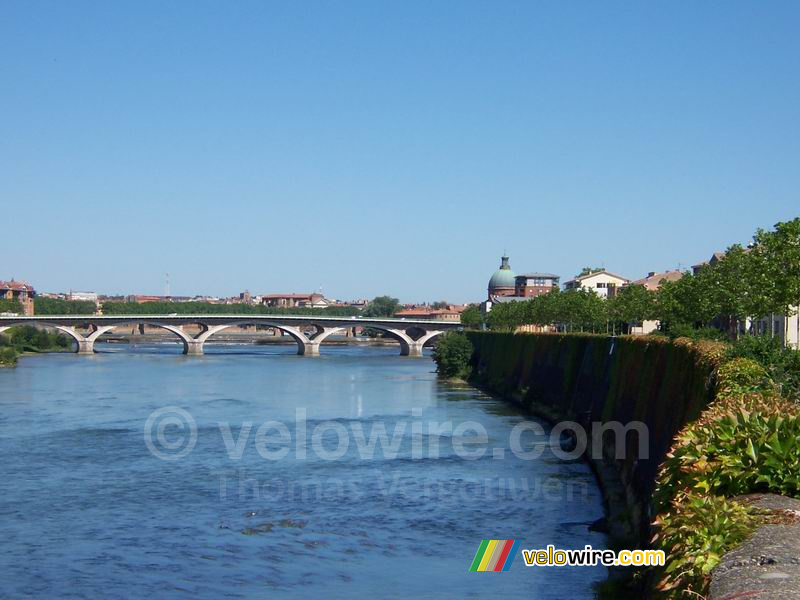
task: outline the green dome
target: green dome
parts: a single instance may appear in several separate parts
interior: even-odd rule
[[[515,274],[510,267],[507,256],[503,256],[501,260],[501,266],[491,277],[488,285],[489,289],[502,288],[515,288]]]

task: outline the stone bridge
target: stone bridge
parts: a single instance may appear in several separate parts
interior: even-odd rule
[[[358,326],[378,329],[399,342],[402,356],[421,356],[423,347],[428,341],[450,329],[457,329],[462,326],[458,322],[389,318],[301,316],[290,315],[171,315],[68,315],[0,316],[0,333],[15,325],[31,325],[44,328],[52,328],[68,335],[76,341],[78,354],[93,354],[95,341],[102,335],[120,326],[140,324],[162,328],[178,337],[183,344],[184,354],[201,355],[206,341],[215,334],[229,327],[245,325],[261,325],[279,330],[292,337],[298,346],[298,354],[308,356],[319,355],[319,345],[331,335],[344,332],[349,328]],[[183,325],[199,325],[200,333],[192,334],[183,329]],[[309,333],[302,331],[311,327],[315,330]]]

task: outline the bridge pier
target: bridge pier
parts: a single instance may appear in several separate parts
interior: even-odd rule
[[[418,357],[423,357],[423,349],[424,343],[422,344],[418,342],[411,342],[413,343],[401,344],[401,356]]]
[[[89,355],[94,354],[94,340],[89,339],[77,340],[78,347],[77,354],[82,355]]]
[[[320,356],[320,342],[309,341],[298,345],[298,354],[304,356]]]
[[[204,354],[204,341],[200,341],[195,339],[192,339],[188,341],[184,340],[184,346],[183,353],[187,355],[199,356]]]

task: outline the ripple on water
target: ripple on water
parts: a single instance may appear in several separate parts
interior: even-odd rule
[[[107,598],[194,596],[202,599],[284,597],[449,597],[529,596],[532,589],[547,589],[553,597],[592,598],[592,583],[606,576],[604,569],[529,570],[518,559],[503,579],[471,577],[467,570],[480,539],[518,539],[529,548],[557,541],[565,547],[604,546],[604,536],[585,528],[602,515],[602,500],[585,464],[564,464],[549,456],[525,462],[507,452],[504,459],[463,460],[454,452],[447,434],[439,441],[440,458],[413,459],[411,441],[422,441],[427,453],[434,436],[404,431],[396,459],[377,451],[371,460],[362,459],[353,443],[341,460],[321,460],[308,448],[306,461],[291,454],[278,461],[263,460],[254,446],[256,427],[269,419],[285,422],[294,437],[293,420],[296,407],[308,409],[308,436],[319,423],[332,419],[348,428],[357,420],[368,439],[373,426],[384,422],[389,438],[400,420],[414,421],[411,410],[422,407],[422,422],[479,422],[487,429],[492,445],[507,447],[509,430],[522,419],[512,408],[470,388],[437,382],[429,360],[402,360],[394,348],[332,347],[320,361],[297,357],[291,347],[226,347],[198,360],[180,355],[177,345],[115,348],[86,360],[71,356],[27,356],[21,369],[0,371],[0,453],[7,458],[0,468],[0,597]],[[171,405],[181,406],[196,418],[199,439],[192,453],[181,461],[161,461],[149,453],[143,441],[143,425],[153,409]],[[216,422],[229,421],[235,441],[247,419],[255,423],[240,460],[230,458]],[[586,497],[549,500],[541,494],[541,483],[547,480],[586,483]],[[221,490],[219,471],[228,473],[224,495]],[[240,490],[240,475],[253,481]]]

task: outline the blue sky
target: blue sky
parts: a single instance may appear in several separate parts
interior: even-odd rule
[[[207,2],[3,2],[0,6],[0,215],[4,237],[0,278],[28,279],[43,291],[82,289],[110,293],[164,293],[164,273],[170,272],[173,294],[310,291],[321,286],[330,297],[355,298],[387,293],[408,300],[480,301],[505,248],[516,271],[553,271],[566,279],[586,265],[601,265],[630,278],[699,261],[731,243],[748,241],[755,229],[800,215],[800,2],[713,2]]]

